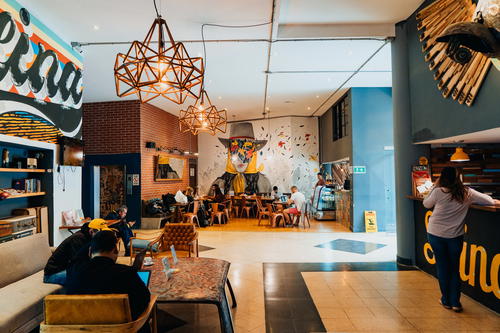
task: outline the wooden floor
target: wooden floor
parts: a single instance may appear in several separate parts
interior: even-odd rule
[[[231,218],[228,224],[215,224],[211,226],[203,228],[204,231],[237,231],[260,232],[312,232],[316,233],[331,232],[349,232],[349,230],[336,221],[317,221],[311,218],[311,226],[304,229],[301,223],[300,227],[289,227],[285,228],[281,227],[270,227],[268,218],[261,221],[261,225],[258,225],[258,219],[252,218]]]

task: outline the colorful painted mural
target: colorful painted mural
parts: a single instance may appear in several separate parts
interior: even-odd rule
[[[82,115],[81,110],[83,89],[82,80],[82,57],[27,10],[14,0],[0,0],[0,134],[12,135],[35,140],[55,143],[58,136],[64,135],[68,137],[81,138]]]
[[[278,186],[280,192],[289,192],[292,185],[298,186],[300,191],[310,196],[316,180],[316,174],[319,170],[318,158],[319,154],[317,118],[291,117],[285,117],[266,120],[251,121],[256,139],[261,139],[258,151],[251,153],[256,155],[255,168],[269,180],[271,186]],[[225,144],[221,144],[218,138],[209,135],[199,134],[198,148],[201,153],[198,162],[199,191],[204,194],[208,192],[210,186],[215,179],[225,172],[228,166],[228,150]]]

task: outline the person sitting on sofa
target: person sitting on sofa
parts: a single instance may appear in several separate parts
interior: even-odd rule
[[[90,246],[90,253],[91,259],[87,261],[77,261],[72,263],[68,270],[66,285],[66,292],[68,295],[89,294],[128,294],[132,318],[134,320],[138,318],[146,309],[150,300],[150,293],[147,287],[137,274],[137,270],[134,267],[115,263],[118,257],[118,239],[113,231],[105,230],[99,232],[92,238]],[[144,326],[140,332],[148,331]]]
[[[128,210],[127,206],[124,205],[113,211],[106,216],[105,220],[119,220],[121,221],[112,225],[112,229],[113,228],[118,230],[118,235],[122,240],[125,246],[125,256],[130,256],[130,251],[129,244],[130,238],[134,236],[133,231],[132,233],[131,227],[136,223],[131,221],[127,222],[126,218]]]
[[[104,220],[100,219],[95,219],[90,222],[83,224],[80,230],[64,240],[57,248],[48,260],[44,270],[44,282],[47,283],[65,285],[66,277],[66,271],[72,259],[79,253],[82,248],[88,248],[93,235],[101,230],[110,230]],[[88,254],[88,249],[83,252]]]

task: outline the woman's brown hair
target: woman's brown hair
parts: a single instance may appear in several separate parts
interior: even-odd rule
[[[469,195],[467,188],[463,184],[456,169],[453,167],[446,167],[442,169],[441,174],[437,182],[436,186],[439,187],[447,188],[451,194],[451,199],[456,200],[462,204]]]

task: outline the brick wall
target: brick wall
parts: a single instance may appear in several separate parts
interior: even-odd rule
[[[162,194],[169,193],[174,193],[178,190],[184,190],[189,184],[188,156],[170,155],[173,157],[186,159],[184,172],[182,180],[174,181],[154,181],[155,164],[154,166],[155,156],[161,153],[153,149],[144,148],[147,141],[152,141],[156,143],[156,147],[164,147],[177,148],[193,152],[197,152],[197,137],[186,133],[179,132],[179,124],[177,116],[171,114],[150,104],[143,104],[140,106],[141,112],[140,124],[141,132],[140,136],[141,158],[141,198],[145,200],[153,198],[160,198]]]
[[[112,154],[135,153],[140,153],[141,146],[140,135],[140,102],[136,100],[134,101],[100,102],[96,103],[84,103],[82,107],[83,113],[83,128],[82,132],[85,145],[84,152],[88,155],[101,155]]]

